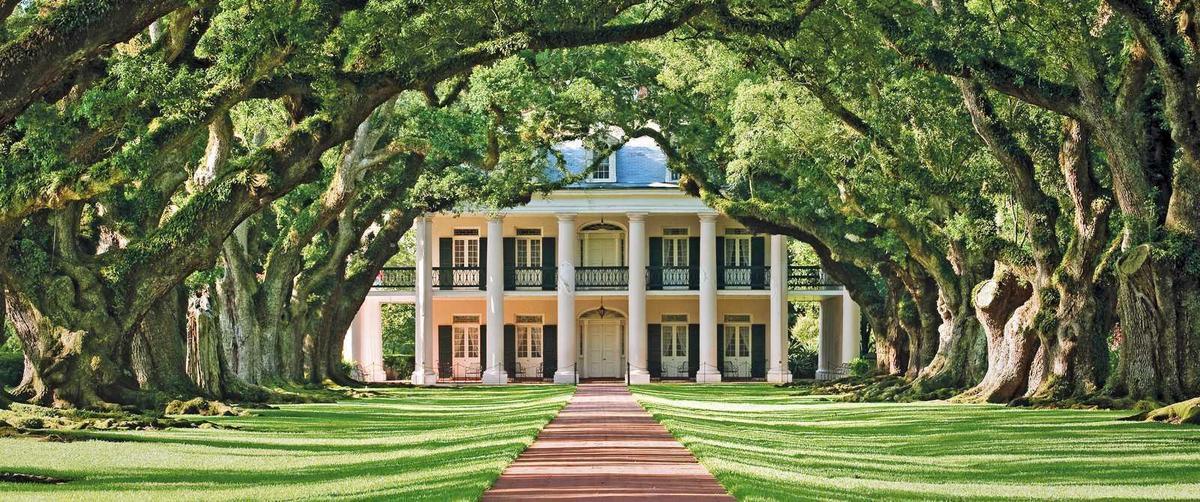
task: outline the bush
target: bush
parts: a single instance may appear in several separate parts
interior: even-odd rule
[[[789,356],[789,364],[794,379],[810,379],[815,378],[818,362],[818,352],[798,344],[792,346]]]
[[[865,377],[871,374],[873,365],[872,361],[862,357],[859,357],[852,360],[849,364],[849,370],[851,375],[857,377]]]
[[[400,380],[410,377],[414,370],[414,354],[385,354],[383,357],[383,362],[388,380]]]
[[[0,387],[10,387],[18,385],[23,377],[24,367],[24,359],[22,354],[18,353],[2,353],[0,356]]]

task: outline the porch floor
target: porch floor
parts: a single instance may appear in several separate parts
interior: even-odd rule
[[[706,469],[635,401],[623,383],[590,383],[579,385],[572,400],[537,437],[534,443],[511,464],[483,497],[483,501],[529,500],[612,500],[616,499],[695,500],[734,500]]]

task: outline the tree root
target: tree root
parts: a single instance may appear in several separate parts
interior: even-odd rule
[[[1127,420],[1160,422],[1178,425],[1183,424],[1200,425],[1200,398],[1194,398],[1189,400],[1176,403],[1141,413],[1127,418]]]

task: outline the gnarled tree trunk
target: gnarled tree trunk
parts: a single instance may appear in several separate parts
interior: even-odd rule
[[[1041,308],[1040,300],[1031,287],[1010,270],[1000,268],[994,278],[984,282],[977,289],[974,300],[976,311],[986,336],[988,360],[987,373],[979,384],[956,397],[959,402],[1006,402],[1026,392],[1032,362],[1038,349],[1038,338],[1031,328],[1034,320]]]

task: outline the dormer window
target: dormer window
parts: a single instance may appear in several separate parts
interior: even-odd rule
[[[616,178],[616,171],[617,165],[615,151],[605,160],[596,165],[588,177],[588,181],[593,182],[615,182]],[[591,157],[593,156],[589,155],[589,165]]]

